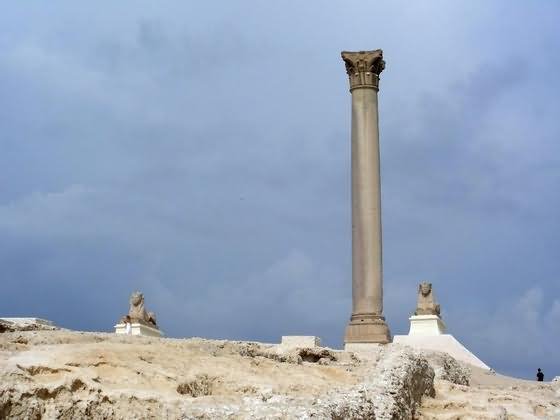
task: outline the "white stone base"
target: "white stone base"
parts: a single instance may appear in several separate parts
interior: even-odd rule
[[[446,330],[446,326],[438,315],[414,315],[409,318],[410,322],[410,327],[409,336],[436,336],[440,335],[445,334]]]
[[[421,350],[428,350],[445,352],[454,358],[460,361],[486,370],[490,370],[490,367],[488,366],[467,349],[450,334],[443,334],[439,335],[425,336],[419,335],[395,335],[392,342],[402,344]]]
[[[163,332],[158,329],[144,324],[136,323],[131,323],[129,335],[137,335],[144,336],[159,337],[163,336]],[[120,323],[115,326],[115,334],[127,334],[127,329],[125,323]]]
[[[313,336],[282,336],[281,345],[282,349],[305,348],[321,347],[321,341],[319,337]]]

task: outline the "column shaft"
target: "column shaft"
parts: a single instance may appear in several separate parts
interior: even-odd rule
[[[380,188],[380,170],[377,96],[377,90],[372,88],[360,88],[352,91],[352,196],[352,268],[353,314],[372,314],[381,315],[383,311],[382,271],[381,211]]]
[[[385,65],[381,50],[373,51],[343,52],[342,57],[345,63],[350,82],[350,90],[352,94],[352,120],[351,137],[352,159],[352,315],[345,334],[345,343],[352,345],[356,343],[386,343],[391,341],[390,331],[383,316],[382,238],[381,211],[379,132],[378,123],[378,98],[379,76]]]

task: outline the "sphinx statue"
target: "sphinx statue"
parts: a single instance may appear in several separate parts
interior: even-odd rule
[[[435,315],[440,316],[440,305],[436,303],[434,297],[432,288],[432,284],[427,282],[421,282],[418,288],[418,293],[417,308],[413,315]]]
[[[130,300],[130,306],[128,314],[121,319],[121,323],[135,323],[135,322],[148,325],[157,328],[156,317],[153,312],[147,312],[145,308],[144,301],[144,295],[140,292],[136,291],[131,294]]]

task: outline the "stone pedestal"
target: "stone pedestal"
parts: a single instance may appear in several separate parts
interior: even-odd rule
[[[158,329],[148,325],[140,323],[131,323],[129,332],[127,329],[127,325],[124,323],[120,323],[115,326],[115,334],[123,334],[144,336],[159,337],[163,336],[163,332]]]
[[[351,343],[356,344],[385,344],[391,342],[391,337],[389,329],[384,317],[370,314],[353,314],[350,322],[345,331],[345,350],[347,345]]]
[[[410,324],[409,336],[435,336],[445,334],[446,330],[445,325],[440,317],[436,315],[414,315],[409,318]]]
[[[446,334],[446,326],[438,315],[433,314],[431,315],[414,315],[409,318],[410,322],[410,329],[408,335],[395,335],[392,342],[407,345],[419,350],[436,351],[447,353],[455,359],[486,370],[491,368],[472,353],[450,334]]]
[[[385,65],[381,50],[341,53],[349,79],[352,98],[351,156],[352,186],[352,313],[350,322],[345,331],[345,343],[387,343],[391,341],[390,331],[383,316],[382,242],[381,237],[380,157],[379,150],[378,101],[379,76]]]

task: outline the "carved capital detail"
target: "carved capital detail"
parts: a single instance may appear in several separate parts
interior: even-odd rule
[[[378,90],[379,84],[379,74],[385,69],[385,62],[383,59],[383,53],[381,49],[370,51],[365,51],[353,52],[343,51],[341,55],[346,67],[346,70],[349,77],[350,87],[350,91],[351,91],[357,88],[372,88]]]

